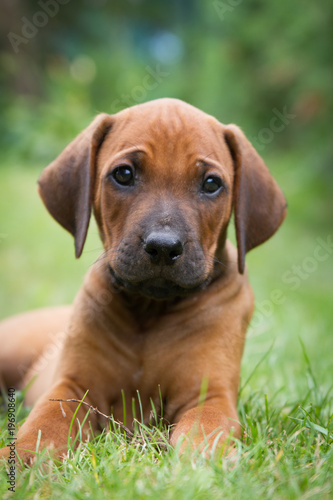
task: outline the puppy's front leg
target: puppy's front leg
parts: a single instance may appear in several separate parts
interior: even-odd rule
[[[66,400],[71,399],[82,400],[84,393],[82,389],[73,381],[69,379],[63,379],[55,385],[37,402],[26,421],[19,430],[15,444],[16,452],[22,461],[26,464],[31,464],[36,454],[37,441],[39,441],[38,451],[48,447],[53,452],[55,457],[60,458],[66,455],[70,428],[72,420],[78,404],[73,402],[66,402],[50,401],[50,399],[59,399]],[[81,406],[75,416],[71,431],[71,437],[74,439],[79,429],[78,421],[82,422],[86,416],[87,410],[85,406]],[[7,447],[0,450],[0,457],[8,457],[11,450]],[[93,428],[97,427],[97,420],[95,415],[91,414],[88,419],[93,426]],[[86,433],[89,429],[87,421],[82,429]]]
[[[241,430],[236,409],[230,404],[225,405],[215,404],[211,401],[207,401],[201,406],[187,410],[181,417],[174,430],[171,437],[171,445],[176,446],[179,440],[183,441],[180,448],[181,453],[187,448],[197,449],[204,452],[207,456],[207,447],[209,451],[216,446],[220,448],[228,439],[231,435],[236,438],[240,438]]]

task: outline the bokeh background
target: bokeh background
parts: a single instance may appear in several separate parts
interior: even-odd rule
[[[284,395],[299,394],[306,388],[304,346],[319,384],[330,386],[332,378],[333,323],[332,290],[333,272],[332,223],[333,143],[332,138],[333,78],[332,51],[333,2],[244,0],[170,0],[166,1],[140,0],[109,1],[105,0],[2,0],[0,6],[1,43],[0,142],[1,146],[0,191],[0,317],[41,306],[72,302],[87,269],[102,250],[93,222],[82,259],[75,261],[72,238],[49,217],[38,197],[35,186],[39,173],[98,112],[114,113],[125,107],[163,96],[180,98],[215,116],[224,123],[234,122],[240,125],[263,157],[285,193],[289,203],[289,217],[274,238],[248,255],[249,274],[257,299],[257,311],[248,337],[243,368],[243,380],[247,380],[260,360],[251,383],[274,395],[284,386]]]

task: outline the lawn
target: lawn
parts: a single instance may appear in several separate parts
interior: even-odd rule
[[[333,206],[329,193],[331,180],[311,166],[311,159],[305,159],[293,154],[265,158],[289,201],[289,213],[285,223],[274,238],[248,255],[247,260],[250,278],[256,295],[257,309],[248,335],[242,366],[242,380],[239,401],[239,412],[244,432],[244,439],[236,445],[237,453],[233,460],[218,456],[212,461],[195,455],[179,458],[176,450],[170,449],[166,441],[167,430],[139,427],[133,441],[128,440],[122,431],[111,426],[113,432],[96,437],[92,442],[83,445],[62,464],[50,464],[43,471],[36,466],[18,473],[15,498],[104,498],[121,499],[157,497],[165,499],[254,499],[333,498],[333,418],[332,363],[333,341],[332,329],[333,233],[331,218]],[[87,244],[80,260],[75,261],[73,239],[48,216],[37,194],[36,181],[43,166],[26,168],[9,161],[1,166],[0,227],[0,317],[37,307],[72,302],[86,271],[102,250],[95,225],[91,225]],[[0,444],[9,437],[4,404],[0,416]],[[6,473],[2,467],[0,489],[1,498],[11,498]],[[28,413],[21,406],[17,417],[19,423]]]

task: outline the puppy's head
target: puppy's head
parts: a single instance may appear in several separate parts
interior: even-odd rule
[[[265,241],[277,230],[286,213],[285,199],[264,163],[239,128],[234,125],[225,126],[210,116],[183,102],[172,99],[161,99],[129,108],[115,115],[99,115],[61,154],[54,162],[45,169],[39,181],[40,194],[51,215],[75,237],[76,257],[81,255],[87,231],[92,207],[94,211],[105,250],[104,258],[114,283],[119,287],[128,291],[159,299],[164,299],[184,295],[197,290],[209,283],[216,271],[216,262],[222,258],[227,226],[233,209],[235,214],[239,272],[243,272],[246,252]]]

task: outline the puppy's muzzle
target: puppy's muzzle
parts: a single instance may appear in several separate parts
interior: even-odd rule
[[[150,260],[153,265],[163,266],[164,265],[172,265],[182,256],[184,247],[180,239],[176,233],[168,231],[152,231],[146,238],[144,242],[144,249]]]

